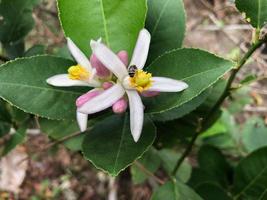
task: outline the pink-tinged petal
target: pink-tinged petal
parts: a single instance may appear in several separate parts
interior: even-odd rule
[[[87,93],[82,95],[79,97],[78,98],[76,101],[76,105],[77,107],[81,107],[83,105],[87,102],[89,101],[100,94],[101,94],[102,91],[97,89],[93,89],[95,90],[92,90],[88,92]]]
[[[188,86],[185,82],[173,79],[161,77],[153,77],[152,79],[153,81],[152,86],[147,90],[150,91],[167,92],[179,92],[184,90],[189,87]]]
[[[114,113],[120,114],[125,112],[127,110],[128,104],[128,103],[125,98],[122,98],[119,100],[114,104],[113,104],[112,108]]]
[[[119,80],[121,80],[126,76],[128,75],[128,72],[125,65],[123,63],[118,57],[118,56],[111,51],[108,47],[103,44],[92,40],[91,43],[91,47],[95,56],[99,59],[102,64],[117,76]]]
[[[78,64],[79,64],[83,67],[85,67],[90,73],[92,69],[92,68],[90,63],[88,59],[84,54],[75,44],[70,38],[67,38],[67,41],[68,47],[73,57],[74,57]]]
[[[132,59],[129,66],[135,65],[139,69],[143,69],[145,65],[148,55],[151,38],[150,34],[146,29],[142,29],[139,34],[136,44],[133,54]]]
[[[53,86],[59,87],[63,87],[78,86],[94,86],[88,83],[88,82],[77,80],[73,80],[69,79],[68,74],[58,74],[60,75],[56,75],[51,77],[46,80],[47,83]]]
[[[112,82],[105,82],[102,84],[102,88],[105,90],[106,90],[110,88],[114,85]]]
[[[160,93],[161,92],[153,91],[145,91],[141,93],[142,96],[147,97],[154,97],[159,95]]]
[[[92,67],[96,69],[96,72],[97,76],[104,78],[104,77],[108,77],[112,74],[111,73],[98,59],[94,54],[92,54],[90,60]]]
[[[129,63],[128,59],[128,55],[127,51],[123,51],[125,50],[121,51],[117,54],[117,55],[124,64],[126,66],[128,66],[128,61]]]
[[[77,121],[81,132],[83,132],[87,129],[88,115],[86,114],[81,113],[77,112],[76,115]]]
[[[82,106],[78,108],[78,112],[80,112],[86,114],[91,114],[99,112],[110,107],[115,103],[121,98],[124,96],[125,92],[124,88],[120,85],[122,84],[116,84],[109,89],[104,91],[100,94],[84,104]]]
[[[126,90],[128,97],[129,101],[130,113],[130,125],[131,133],[133,137],[135,142],[137,142],[139,139],[141,135],[143,126],[144,116],[144,107],[142,103],[141,98],[138,93],[139,92],[135,91]]]

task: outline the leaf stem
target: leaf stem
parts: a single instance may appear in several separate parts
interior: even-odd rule
[[[210,117],[212,117],[215,112],[219,109],[227,97],[229,96],[232,89],[232,85],[236,77],[236,76],[240,70],[246,63],[253,53],[265,43],[267,42],[267,36],[265,36],[265,38],[258,40],[251,46],[247,52],[237,64],[235,68],[233,69],[231,74],[229,78],[225,89],[222,95],[208,114],[205,120],[203,120],[199,121],[197,129],[195,133],[191,139],[186,149],[180,158],[177,162],[173,171],[172,174],[174,176],[185,159],[191,151],[199,135],[201,134],[202,130],[203,124],[208,121]]]

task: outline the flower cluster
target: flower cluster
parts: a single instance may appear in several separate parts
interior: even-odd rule
[[[90,44],[93,52],[90,61],[72,41],[69,37],[68,40],[68,46],[70,51],[78,64],[75,66],[71,66],[68,70],[68,74],[62,74],[54,76],[48,79],[47,83],[54,86],[64,87],[69,86],[87,86],[95,88],[87,93],[79,97],[76,102],[77,110],[77,120],[80,127],[81,131],[85,131],[87,127],[88,115],[96,113],[108,108],[111,107],[115,113],[125,113],[129,104],[130,114],[130,129],[135,142],[139,140],[142,131],[144,116],[144,107],[140,95],[147,97],[152,97],[159,94],[161,92],[181,92],[189,86],[187,84],[181,81],[163,77],[153,77],[151,73],[143,71],[147,59],[151,37],[149,33],[146,29],[142,29],[139,34],[131,61],[128,64],[128,55],[126,51],[120,51],[117,55],[104,44],[100,40],[96,41],[92,40]]]

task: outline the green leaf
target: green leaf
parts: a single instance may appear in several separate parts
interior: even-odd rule
[[[40,127],[42,132],[47,134],[50,137],[56,140],[59,140],[65,138],[69,136],[75,135],[75,136],[65,140],[63,144],[68,148],[73,151],[80,151],[85,134],[81,134],[77,135],[80,131],[76,121],[63,120],[63,121],[48,120],[48,119],[41,118],[39,121]]]
[[[267,183],[267,149],[266,147],[255,151],[248,156],[239,163],[235,170],[234,183],[234,189],[233,187],[234,195],[234,199],[238,200],[245,199],[253,200],[266,199]]]
[[[69,0],[58,0],[58,6],[60,14],[60,20],[66,36],[74,40],[81,50],[88,55],[92,52],[89,47],[90,40],[92,39],[96,40],[100,38],[114,51],[125,50],[131,54],[134,47],[139,32],[144,26],[145,18],[147,9],[146,4],[146,0],[134,0],[136,1],[128,0],[112,0],[114,1],[106,0],[81,0],[77,1]]]
[[[147,103],[146,108],[146,112],[154,115],[162,113],[179,107],[190,101],[199,95],[208,88],[218,81],[220,77],[221,77],[233,67],[233,63],[229,61],[225,60],[207,52],[201,50],[195,49],[180,49],[165,54],[159,58],[149,66],[149,70],[148,71],[152,72],[154,76],[162,76],[185,81],[189,86],[189,88],[182,92],[178,93],[163,93],[157,97],[153,98]]]
[[[132,179],[135,185],[136,184],[140,184],[144,182],[149,176],[140,169],[139,165],[141,165],[151,172],[152,173],[156,172],[156,171],[159,167],[161,162],[157,151],[155,148],[151,147],[137,162],[139,162],[136,164],[131,166],[131,169]]]
[[[86,159],[90,160],[96,167],[114,176],[118,175],[118,174],[128,166],[132,164],[135,160],[141,157],[144,153],[152,144],[155,138],[155,133],[156,131],[152,121],[148,118],[145,119],[143,130],[141,137],[137,143],[135,143],[132,137],[130,130],[130,123],[129,118],[127,113],[123,115],[114,115],[105,119],[101,122],[94,126],[94,127],[90,132],[90,134],[87,134],[83,142],[82,149],[84,155]]]
[[[202,182],[204,183],[200,183],[196,188],[194,188],[195,190],[203,199],[208,200],[232,200],[232,199],[222,187],[218,186],[218,185],[211,182]]]
[[[24,54],[25,57],[29,57],[39,55],[45,54],[46,47],[43,45],[35,45],[33,46],[27,50]]]
[[[155,191],[152,196],[151,200],[161,200],[165,199],[172,200],[202,200],[202,198],[189,187],[186,185],[178,181],[172,181],[174,182],[169,181],[162,186],[155,190]]]
[[[181,155],[178,153],[172,150],[166,149],[162,149],[159,153],[160,157],[162,161],[162,165],[165,170],[171,175],[172,171]],[[191,166],[186,159],[182,164],[176,174],[176,177],[177,179],[183,181],[181,182],[186,182],[189,180],[191,173]]]
[[[57,74],[67,73],[66,72],[69,66],[73,65],[73,62],[62,58],[44,55],[45,56],[39,56],[20,59],[6,63],[0,67],[0,96],[7,101],[25,112],[52,119],[76,119],[76,108],[75,104],[76,98],[82,94],[82,92],[78,92],[76,88],[62,88],[49,86],[46,82],[46,79]]]
[[[34,21],[32,15],[32,9],[36,2],[35,0],[1,0],[0,3],[0,41],[4,43],[8,43],[17,41],[26,36],[33,27],[34,25]]]
[[[244,126],[242,136],[242,140],[246,149],[249,151],[247,152],[251,152],[262,147],[267,146],[267,128],[265,124],[263,119],[256,117],[249,119]]]
[[[148,59],[147,64],[149,64],[158,57],[166,52],[171,50],[180,48],[183,42],[185,31],[185,14],[183,2],[182,0],[148,0],[148,12],[146,22],[146,27],[151,34],[152,38],[151,42],[149,55]]]
[[[23,143],[26,135],[26,131],[27,125],[25,122],[15,133],[11,135],[10,139],[5,143],[5,146],[2,152],[1,151],[1,156],[5,156],[6,155],[18,145],[22,143],[22,141]]]
[[[235,0],[236,6],[241,13],[245,13],[247,21],[251,23],[254,27],[259,29],[263,27],[266,24],[267,20],[267,0]]]

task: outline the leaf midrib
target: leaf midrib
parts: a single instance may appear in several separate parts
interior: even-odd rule
[[[127,120],[127,116],[125,116],[124,119],[123,127],[121,136],[120,141],[120,142],[117,153],[114,164],[113,170],[113,174],[116,174],[116,170],[118,162],[118,159],[120,155],[122,143],[123,139],[124,141],[125,132],[126,132],[125,130],[127,126],[126,127]]]
[[[249,182],[245,188],[244,186],[244,189],[236,195],[235,194],[234,199],[238,199],[243,193],[245,193],[246,190],[249,189],[250,186],[254,184],[261,175],[267,170],[267,166],[265,166],[260,173],[257,174],[254,179],[251,180],[250,183]]]
[[[26,88],[38,89],[39,90],[44,90],[56,92],[70,94],[80,95],[82,93],[72,91],[60,90],[52,88],[49,88],[34,86],[24,84],[12,83],[4,82],[0,82],[0,85],[16,86],[20,86],[20,87],[22,86]]]
[[[106,37],[106,43],[108,47],[110,47],[109,36],[108,37],[107,23],[104,7],[103,0],[100,0],[101,11],[103,12],[101,12],[102,16],[104,29],[105,39]]]

